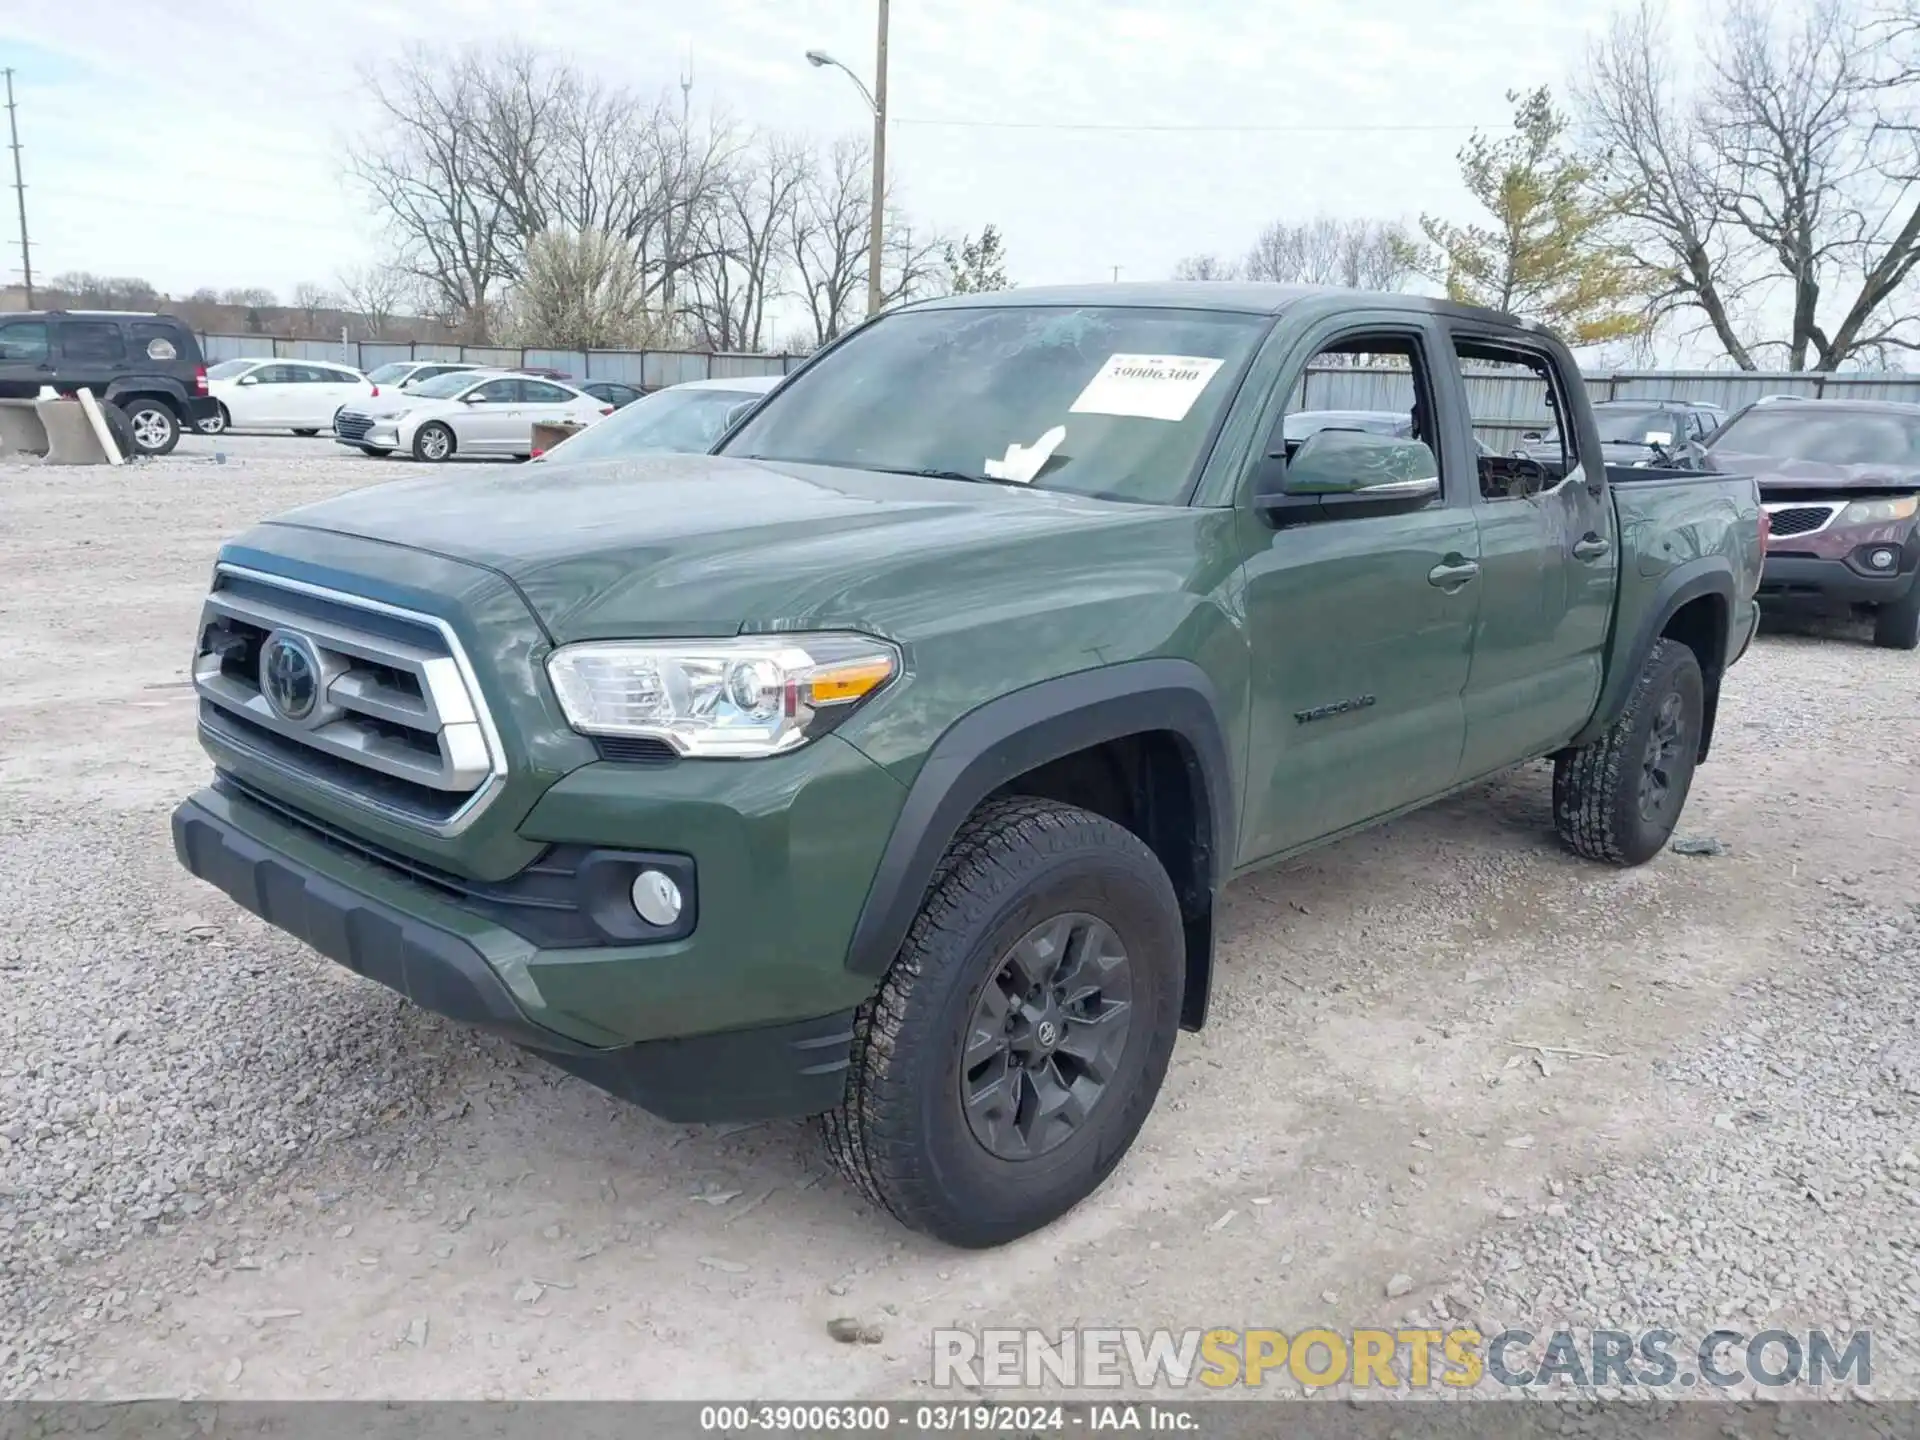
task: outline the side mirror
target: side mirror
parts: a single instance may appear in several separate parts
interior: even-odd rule
[[[1299,444],[1291,457],[1270,454],[1259,476],[1257,503],[1277,519],[1310,519],[1420,508],[1440,496],[1438,463],[1431,449],[1421,440],[1362,431],[1330,428],[1317,431]]]
[[[485,395],[476,392],[462,397],[462,403],[471,405],[491,403]]]
[[[738,403],[729,409],[724,419],[723,429],[730,429],[754,409],[760,403],[756,400],[746,400]]]
[[[242,386],[247,386],[256,385],[260,383],[256,375],[252,374],[248,374],[240,378],[237,383]]]

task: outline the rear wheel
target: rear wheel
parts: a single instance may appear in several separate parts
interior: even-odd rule
[[[311,438],[317,436],[319,432],[318,428],[296,428],[291,432],[296,436],[304,438]]]
[[[428,422],[416,434],[412,447],[412,454],[417,461],[438,462],[449,460],[455,449],[455,440],[450,428],[439,422]]]
[[[163,401],[147,397],[136,397],[122,403],[131,431],[135,453],[148,456],[165,456],[176,447],[180,435],[180,425],[171,408]]]
[[[1920,576],[1916,576],[1915,582],[1903,599],[1879,607],[1875,614],[1873,641],[1877,647],[1908,651],[1920,648]]]
[[[967,821],[941,861],[922,909],[877,995],[859,1012],[844,1100],[822,1120],[829,1154],[851,1183],[910,1227],[965,1248],[1003,1244],[1049,1223],[1098,1188],[1129,1148],[1162,1086],[1177,1032],[1184,972],[1184,934],[1174,889],[1156,857],[1137,836],[1103,817],[1057,802],[1016,798],[988,802]]]
[[[1587,858],[1628,866],[1643,864],[1661,851],[1672,834],[1684,806],[1698,756],[1704,713],[1704,682],[1694,651],[1676,640],[1657,640],[1636,678],[1624,710],[1611,728],[1592,743],[1556,756],[1553,786],[1553,807],[1557,832],[1570,849]]]

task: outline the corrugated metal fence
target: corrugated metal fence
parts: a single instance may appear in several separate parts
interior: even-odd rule
[[[207,360],[264,357],[342,362],[364,371],[397,360],[436,359],[513,367],[531,366],[561,370],[577,379],[616,380],[651,389],[692,380],[787,373],[805,357],[794,355],[612,350],[580,351],[380,342],[333,342],[246,335],[207,334],[199,337]],[[1591,399],[1680,399],[1713,404],[1729,411],[1769,394],[1920,402],[1920,375],[1845,373],[1706,371],[1616,371],[1587,374],[1586,383]],[[1551,423],[1542,385],[1528,373],[1475,368],[1466,372],[1476,426],[1490,442]],[[1314,409],[1406,409],[1411,403],[1410,377],[1404,367],[1314,367],[1306,377],[1304,407]]]

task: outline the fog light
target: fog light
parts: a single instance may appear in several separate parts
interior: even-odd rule
[[[1868,559],[1869,563],[1873,568],[1885,570],[1895,568],[1899,557],[1898,552],[1889,548],[1876,548],[1869,553]]]
[[[671,877],[657,869],[643,869],[636,875],[631,888],[631,898],[634,909],[649,924],[664,928],[675,924],[681,915],[683,899],[680,889]]]

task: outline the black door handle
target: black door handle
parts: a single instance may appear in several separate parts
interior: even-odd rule
[[[1604,538],[1590,533],[1574,544],[1572,554],[1580,560],[1585,561],[1601,558],[1610,552],[1610,542]]]

